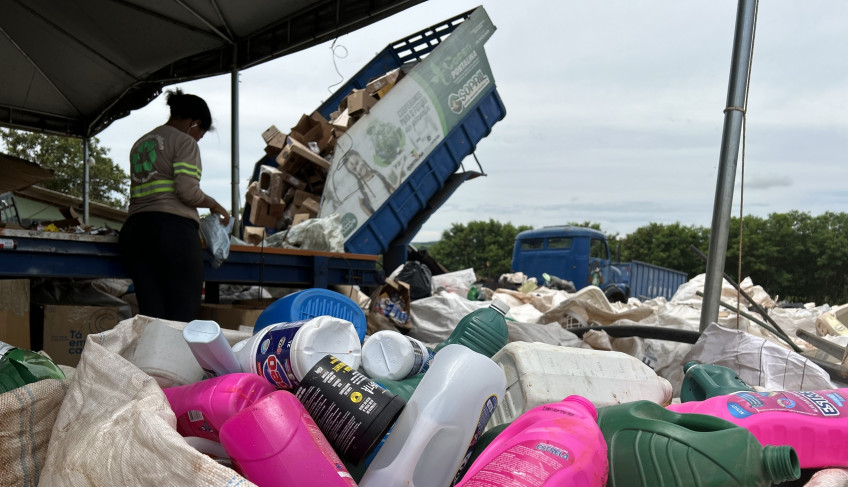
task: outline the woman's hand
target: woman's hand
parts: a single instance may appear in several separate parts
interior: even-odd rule
[[[213,200],[213,204],[210,207],[210,211],[215,214],[221,215],[221,224],[225,226],[229,224],[230,216],[226,209],[220,205],[217,201]]]

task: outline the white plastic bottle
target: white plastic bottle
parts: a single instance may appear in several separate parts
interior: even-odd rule
[[[429,366],[431,358],[430,352],[421,341],[392,330],[383,330],[376,333],[367,338],[362,346],[362,366],[368,376],[373,379],[401,380],[416,374],[426,372]]]
[[[399,417],[385,442],[366,471],[359,484],[360,487],[446,487],[456,482],[457,473],[473,452],[473,447],[507,386],[503,372],[491,359],[462,345],[453,344],[444,347],[436,355],[429,370],[424,376]]]
[[[560,401],[570,395],[580,395],[591,401],[596,408],[641,400],[647,400],[665,406],[672,401],[673,388],[667,380],[659,376],[648,366],[633,356],[620,352],[565,347],[537,342],[511,342],[493,356],[492,360],[502,368],[506,377],[508,386],[502,400],[493,414],[488,428],[511,422],[523,414],[541,405]]]
[[[202,368],[210,378],[225,374],[242,372],[241,367],[231,347],[227,341],[220,327],[215,321],[205,320],[193,320],[187,324],[183,331],[183,336],[193,354]]]

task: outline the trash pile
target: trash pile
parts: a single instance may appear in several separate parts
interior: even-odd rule
[[[362,89],[353,89],[342,100],[337,110],[331,114],[329,120],[316,111],[309,115],[304,114],[288,134],[281,132],[274,124],[262,133],[267,159],[274,162],[259,165],[258,179],[249,185],[246,195],[245,207],[249,215],[249,223],[244,230],[244,241],[255,245],[268,235],[285,230],[302,222],[317,217],[337,140],[389,92],[412,66],[408,65],[403,68],[395,68],[381,76],[375,77]],[[356,166],[363,161],[345,159],[344,164],[348,164],[357,177],[367,177],[357,172],[366,168]]]
[[[223,330],[215,321],[169,322],[138,315],[105,332],[89,335],[79,366],[46,377],[26,362],[34,354],[6,353],[0,362],[6,392],[0,395],[0,427],[19,433],[0,437],[22,439],[38,425],[43,436],[22,455],[4,440],[4,464],[12,466],[2,484],[85,485],[213,485],[385,486],[696,485],[848,485],[848,449],[843,421],[848,413],[848,386],[816,364],[826,362],[840,369],[846,336],[842,307],[770,308],[781,330],[831,343],[817,348],[798,338],[799,354],[780,337],[741,316],[722,311],[719,322],[696,334],[703,275],[683,285],[673,299],[610,304],[593,286],[574,293],[538,288],[526,293],[510,289],[476,289],[480,300],[467,300],[474,271],[430,276],[430,294],[424,292],[421,266],[411,265],[378,294],[388,300],[366,312],[348,297],[325,289],[305,289],[280,298],[262,311],[253,329]],[[765,304],[770,297],[747,280],[741,286]],[[19,421],[25,414],[54,424],[46,439],[43,424]],[[49,402],[37,396],[57,383],[64,397],[57,403],[55,385]],[[827,360],[817,353],[840,348],[842,356]],[[648,339],[638,334],[644,327],[655,331]],[[735,299],[728,285],[722,301]],[[404,329],[388,327],[403,320],[408,313]]]

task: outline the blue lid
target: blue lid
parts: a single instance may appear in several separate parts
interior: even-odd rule
[[[320,288],[312,288],[296,292],[280,298],[267,307],[257,318],[254,328],[254,334],[269,325],[284,322],[300,321],[320,316],[331,316],[349,321],[353,324],[361,343],[366,335],[367,323],[366,316],[357,303],[347,296],[331,290]]]

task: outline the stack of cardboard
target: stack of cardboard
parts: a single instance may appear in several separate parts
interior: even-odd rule
[[[266,144],[265,151],[267,155],[275,157],[276,167],[265,165],[260,168],[259,180],[251,183],[246,196],[246,202],[250,207],[250,223],[254,226],[245,228],[245,242],[258,243],[266,234],[265,229],[282,230],[318,215],[321,198],[337,138],[373,107],[403,76],[403,71],[398,68],[370,81],[364,89],[354,89],[342,101],[329,120],[316,111],[310,115],[302,115],[298,123],[286,135],[273,125],[261,134]]]

